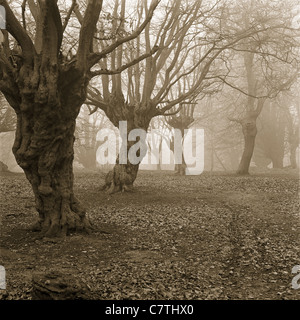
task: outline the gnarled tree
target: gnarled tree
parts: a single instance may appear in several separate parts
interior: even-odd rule
[[[223,11],[224,7],[221,0],[214,3],[203,1],[166,1],[161,3],[159,14],[155,15],[143,34],[136,39],[134,47],[120,47],[114,56],[109,59],[102,60],[99,71],[94,73],[101,75],[102,90],[96,90],[92,88],[89,92],[88,103],[102,109],[115,126],[119,127],[119,121],[127,121],[127,132],[133,129],[142,129],[146,131],[152,118],[161,115],[170,115],[180,110],[180,106],[189,101],[205,88],[216,81],[217,61],[223,53],[242,40],[264,31],[264,27],[252,25],[247,28],[236,30],[229,28],[223,30]],[[119,162],[119,156],[113,171],[108,174],[105,187],[110,192],[132,189],[132,185],[136,178],[140,162],[133,164],[128,160],[125,164]],[[120,66],[124,59],[134,60],[143,46],[148,51],[151,47],[156,48],[156,52],[145,60],[128,69],[126,73],[115,75],[116,72],[122,70]],[[171,95],[172,88],[177,87],[180,82],[184,88],[184,78],[190,74],[194,75],[189,86],[176,95]],[[141,1],[137,11],[137,22],[143,12],[147,12],[146,1]],[[134,142],[126,141],[127,154]],[[177,106],[174,112],[169,110]],[[107,71],[109,65],[113,70]],[[102,70],[107,70],[106,75]]]
[[[86,212],[81,206],[73,191],[73,173],[72,166],[74,154],[73,148],[75,124],[81,106],[86,99],[88,83],[94,75],[91,71],[93,66],[125,42],[132,40],[143,30],[150,20],[158,1],[153,2],[145,19],[131,34],[119,38],[96,52],[93,47],[94,37],[97,30],[97,25],[102,8],[102,0],[86,0],[84,15],[74,0],[68,10],[56,1],[49,0],[39,1],[28,0],[23,3],[23,23],[21,23],[17,13],[6,0],[0,0],[0,4],[6,9],[7,28],[1,32],[3,40],[0,47],[0,89],[17,114],[17,125],[15,142],[13,148],[13,152],[19,165],[24,171],[32,187],[35,197],[39,220],[34,226],[34,230],[40,230],[45,237],[64,235],[71,230],[89,230],[90,224],[86,216]],[[74,41],[66,36],[68,29],[68,23],[73,18],[73,29]],[[75,16],[80,16],[80,24],[75,20]],[[11,51],[14,43],[17,51]],[[31,24],[26,23],[26,19],[31,19]]]

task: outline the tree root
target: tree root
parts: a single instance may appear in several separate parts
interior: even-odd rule
[[[44,238],[63,238],[73,232],[78,233],[90,234],[94,229],[91,224],[87,217],[83,217],[83,218],[77,220],[75,224],[69,225],[68,223],[62,224],[61,221],[58,223],[51,223],[50,225],[44,221],[38,220],[40,221],[35,222],[29,229],[30,231],[35,232],[40,232],[41,237]]]

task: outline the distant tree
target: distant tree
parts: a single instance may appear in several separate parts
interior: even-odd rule
[[[244,138],[244,148],[237,173],[240,174],[248,174],[250,164],[254,149],[257,132],[257,128],[256,121],[262,110],[266,99],[273,99],[280,92],[289,88],[297,78],[297,69],[299,66],[297,59],[299,48],[299,37],[297,37],[297,29],[293,28],[293,11],[290,6],[282,7],[279,3],[264,1],[241,1],[237,6],[242,13],[236,23],[240,26],[248,27],[254,24],[262,25],[266,30],[263,34],[259,33],[248,39],[239,43],[234,49],[235,52],[241,52],[240,57],[236,56],[236,70],[230,69],[223,81],[243,93],[246,98],[242,103],[245,111],[241,118],[236,118],[230,117],[230,120],[236,121],[241,125]],[[243,69],[244,71],[245,86],[241,86],[242,75],[235,73]],[[238,77],[239,85],[232,85],[234,77]]]
[[[260,154],[269,160],[268,165],[271,161],[273,168],[283,168],[283,161],[285,153],[285,147],[286,127],[287,123],[285,119],[285,115],[286,111],[277,104],[275,99],[271,100],[267,100],[264,107],[259,120],[259,127],[254,155],[257,149],[261,149],[262,154]],[[254,161],[256,161],[254,156]]]
[[[194,112],[196,104],[196,102],[194,102],[190,101],[182,104],[179,106],[180,110],[173,115],[167,117],[166,122],[174,129],[176,129],[180,131],[182,139],[182,144],[183,144],[185,137],[185,130],[189,128],[189,127],[194,121]],[[186,163],[183,153],[182,154],[182,158],[181,163],[177,164],[175,164],[175,170],[176,174],[183,175],[185,175],[187,166]],[[174,153],[174,137],[173,135],[171,142],[171,148]]]
[[[293,169],[297,169],[298,168],[296,152],[299,147],[299,105],[297,110],[298,116],[298,121],[293,120],[293,116],[291,114],[288,116],[289,120],[288,127],[288,141],[290,148],[290,165]]]
[[[300,133],[299,129],[300,117],[300,99],[298,90],[299,86],[299,83],[295,83],[290,93],[282,96],[280,100],[280,105],[284,105],[287,127],[287,140],[289,148],[290,158],[290,166],[296,170],[298,166],[297,161],[297,150],[299,147],[300,142],[299,137]]]

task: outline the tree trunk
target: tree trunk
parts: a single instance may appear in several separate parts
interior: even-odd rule
[[[290,128],[289,137],[290,157],[290,164],[293,169],[297,169],[298,168],[296,156],[296,152],[299,145],[299,127],[300,126],[296,125],[294,131],[293,128],[291,130]]]
[[[180,164],[175,164],[175,174],[182,175],[180,176],[186,175],[186,169],[187,167],[184,157],[183,153],[182,155],[182,163]]]
[[[139,137],[137,141],[126,141],[126,147],[124,147],[124,143],[122,143],[121,152],[127,152],[122,154],[117,157],[115,166],[114,166],[113,170],[108,173],[105,179],[105,184],[103,188],[105,190],[109,193],[124,192],[124,191],[133,192],[133,184],[136,179],[140,164],[145,155],[147,150],[146,137]],[[131,161],[130,156],[130,150],[138,141],[143,147],[143,154],[141,154],[141,149],[137,149],[136,155],[140,160],[136,163]],[[134,126],[134,121],[130,120],[131,121],[127,121],[127,134],[126,139],[128,139],[129,133],[134,129],[141,129],[147,132],[147,129],[143,128],[138,128]],[[124,161],[120,161],[120,156],[122,156],[122,159],[128,159],[124,165]]]
[[[273,168],[280,169],[284,168],[283,167],[283,156],[279,155],[278,154],[275,158],[273,155],[272,160],[272,162]]]
[[[252,117],[250,117],[242,120],[241,122],[244,139],[244,150],[242,156],[237,173],[241,175],[245,175],[249,174],[249,170],[250,164],[254,149],[255,144],[255,140],[257,132],[256,122],[256,118]]]
[[[60,11],[57,1],[39,1],[37,5],[30,5],[32,12],[37,10],[35,17],[36,36],[34,42],[21,25],[6,1],[0,1],[5,7],[7,13],[7,33],[1,33],[4,38],[1,44],[0,90],[17,114],[17,126],[13,152],[17,162],[24,171],[32,187],[35,197],[39,219],[33,230],[39,230],[47,237],[62,236],[73,230],[88,230],[90,226],[83,210],[74,195],[72,165],[74,154],[73,150],[75,122],[80,110],[81,106],[86,100],[88,83],[93,76],[90,70],[101,58],[90,59],[94,33],[102,7],[102,1],[92,0],[87,3],[86,10],[81,22],[81,27],[78,31],[76,56],[64,55],[63,50],[64,27],[61,20]],[[17,44],[17,55],[11,50],[13,43]],[[115,49],[113,45],[109,53]]]
[[[74,140],[75,122],[76,116],[72,117],[71,113],[67,111],[70,108],[63,108],[59,105],[43,105],[43,112],[36,112],[33,114],[29,112],[23,107],[23,111],[18,113],[17,129],[13,151],[18,164],[22,167],[32,187],[35,196],[36,206],[39,215],[39,219],[33,227],[33,231],[41,231],[45,237],[63,236],[72,231],[89,231],[90,225],[85,215],[85,211],[80,205],[73,192],[73,173],[72,166],[74,154],[73,148]]]
[[[297,164],[296,155],[296,151],[298,146],[292,145],[290,151],[290,162],[291,166],[293,169],[297,169],[298,165]]]
[[[116,162],[116,163],[112,171],[110,171],[107,175],[105,179],[105,183],[104,190],[105,190],[110,194],[122,191],[120,192],[129,191],[127,192],[133,191],[133,184],[136,179],[139,167],[139,164],[135,165],[129,162],[126,164],[119,164],[119,155]]]
[[[182,145],[185,138],[184,134],[184,130],[189,128],[189,127],[194,121],[193,113],[194,108],[190,109],[186,109],[182,109],[183,113],[176,114],[176,115],[171,117],[167,122],[169,125],[175,129],[179,129],[181,133],[182,141]],[[186,170],[187,166],[184,157],[183,153],[182,156],[182,160],[181,164],[175,164],[175,174],[184,175],[186,175]],[[170,147],[174,154],[175,150],[174,140],[170,143]]]

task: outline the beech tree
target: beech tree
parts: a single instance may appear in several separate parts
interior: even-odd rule
[[[180,105],[180,110],[173,115],[169,116],[166,121],[171,127],[175,129],[180,130],[182,138],[182,144],[185,138],[185,134],[184,130],[189,128],[188,127],[194,122],[194,111],[196,103],[197,102],[189,102],[182,105]],[[186,167],[187,167],[184,156],[182,153],[182,158],[181,163],[177,164],[175,164],[175,173],[181,175],[185,175],[186,173]],[[174,153],[174,136],[171,142],[171,149]]]
[[[216,81],[207,81],[206,83],[202,83],[201,90],[197,90],[196,94],[191,95],[189,99],[170,109],[169,116],[166,116],[166,121],[171,127],[180,131],[183,145],[185,138],[185,130],[189,128],[193,124],[195,120],[195,109],[200,107],[200,104],[203,103],[203,99],[206,97],[210,99],[212,95],[217,93],[220,89],[220,82],[217,78]],[[195,81],[195,77],[197,77],[197,71],[187,75],[182,79],[181,83],[179,82],[177,87],[172,87],[170,91],[170,95],[173,101],[175,95],[181,96],[186,90],[186,88],[190,88],[191,84]],[[175,164],[175,173],[181,175],[185,175],[187,166],[183,153],[182,156],[181,163]],[[174,151],[174,136],[171,142],[172,151]],[[206,105],[210,110],[207,112],[212,112],[213,107]],[[215,67],[215,73],[219,74],[219,70]],[[196,64],[197,60],[195,56],[193,63]]]
[[[162,115],[169,116],[179,111],[181,105],[189,101],[210,84],[217,80],[218,60],[225,61],[222,54],[241,41],[265,30],[265,26],[254,24],[244,28],[223,28],[224,19],[231,19],[224,14],[226,6],[220,1],[213,3],[209,1],[162,1],[160,7],[159,14],[155,15],[143,34],[136,38],[134,47],[127,46],[119,47],[115,54],[101,61],[99,73],[102,73],[100,87],[90,89],[88,103],[103,110],[115,126],[119,127],[119,121],[127,121],[127,133],[134,129],[142,129],[147,131],[150,122],[153,117]],[[137,175],[139,164],[133,164],[128,160],[126,164],[120,163],[118,156],[114,170],[108,174],[105,188],[110,192],[131,190]],[[122,71],[121,65],[124,60],[133,59],[140,54],[141,47],[145,47],[147,52],[153,46],[157,51],[151,56],[119,75],[109,71],[104,75],[102,71],[113,65],[115,71]],[[142,13],[147,10],[145,5],[146,1],[141,1],[137,11],[137,21],[139,21]],[[184,87],[184,78],[190,74],[194,75],[189,85]],[[183,90],[172,96],[172,88],[177,87],[180,83]],[[127,154],[135,141],[126,141]],[[173,107],[177,108],[174,112],[170,111]],[[122,32],[126,32],[125,27]],[[145,144],[145,140],[140,142]]]
[[[24,171],[32,187],[35,197],[39,219],[32,230],[40,230],[45,237],[64,235],[71,230],[88,231],[91,226],[79,201],[74,195],[72,165],[74,154],[73,148],[75,124],[81,106],[86,100],[88,83],[93,77],[93,66],[110,54],[125,42],[130,41],[139,35],[148,24],[159,1],[154,0],[132,33],[113,39],[99,51],[95,50],[93,43],[99,27],[98,23],[103,0],[86,0],[80,8],[74,0],[68,9],[57,1],[48,0],[40,1],[29,0],[23,2],[21,16],[19,8],[14,8],[5,0],[0,0],[0,4],[6,9],[6,30],[1,30],[0,63],[0,90],[17,114],[17,126],[13,152],[18,164]],[[66,36],[68,25],[72,19],[74,41]],[[150,50],[140,57],[136,57],[137,61],[151,54]],[[75,22],[75,15],[80,22]],[[126,65],[121,66],[126,69]]]

